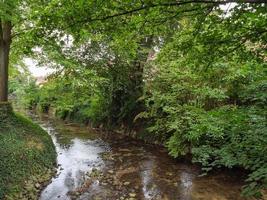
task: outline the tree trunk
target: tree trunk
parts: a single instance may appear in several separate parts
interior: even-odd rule
[[[0,33],[1,34],[0,37],[0,102],[4,102],[8,101],[8,70],[9,60],[9,56],[11,41],[11,29],[12,27],[10,22],[2,22],[0,21],[1,22]]]

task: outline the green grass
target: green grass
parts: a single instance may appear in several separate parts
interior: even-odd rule
[[[1,117],[1,111],[0,113],[0,199],[12,199],[16,198],[23,199],[36,199],[36,194],[37,196],[41,184],[50,179],[53,172],[53,168],[56,158],[56,153],[50,136],[40,127],[24,117],[18,114],[11,112],[6,117]]]

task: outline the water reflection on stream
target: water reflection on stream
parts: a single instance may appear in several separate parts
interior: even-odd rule
[[[142,142],[128,138],[120,138],[114,135],[112,136],[91,131],[87,128],[76,124],[65,124],[62,122],[49,119],[46,117],[41,119],[35,119],[51,136],[56,147],[58,155],[58,171],[57,175],[47,187],[41,192],[40,200],[59,200],[80,199],[111,200],[115,199],[128,200],[174,200],[178,199],[185,200],[241,200],[240,193],[241,182],[237,181],[241,178],[232,174],[220,174],[203,177],[198,176],[200,172],[197,166],[186,163],[176,161],[168,156],[164,149],[150,145],[144,145]]]

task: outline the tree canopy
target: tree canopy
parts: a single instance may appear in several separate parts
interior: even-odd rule
[[[68,0],[39,0],[9,1],[1,0],[0,5],[0,27],[1,54],[0,77],[2,97],[0,101],[6,101],[8,55],[11,46],[10,60],[11,70],[22,66],[22,59],[26,56],[34,58],[40,66],[48,66],[56,70],[40,88],[32,82],[22,78],[17,83],[18,72],[10,76],[10,92],[19,98],[20,104],[30,108],[37,107],[45,112],[52,107],[58,117],[70,118],[97,126],[113,129],[121,129],[139,133],[138,137],[165,145],[173,157],[179,157],[190,154],[193,161],[202,164],[204,172],[223,167],[242,167],[249,171],[244,194],[260,196],[260,190],[266,188],[267,180],[267,158],[265,154],[267,145],[266,116],[267,91],[266,72],[267,11],[266,0],[186,0],[182,1],[164,0],[89,1],[85,0],[72,1]],[[4,34],[7,30],[10,38],[6,44]]]

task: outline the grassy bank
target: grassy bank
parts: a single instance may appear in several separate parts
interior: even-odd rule
[[[10,106],[2,104],[0,107],[0,199],[36,199],[43,184],[50,179],[53,172],[53,168],[56,158],[56,153],[50,136],[40,127],[24,117],[13,112]]]

